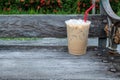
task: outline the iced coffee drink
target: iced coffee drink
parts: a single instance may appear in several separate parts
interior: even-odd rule
[[[68,43],[68,49],[70,54],[77,55],[81,55],[86,53],[88,38],[89,29],[91,22],[89,21],[84,22],[83,20],[79,19],[72,19],[65,21],[67,27],[67,31]]]

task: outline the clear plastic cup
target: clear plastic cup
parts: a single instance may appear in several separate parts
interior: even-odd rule
[[[65,21],[67,29],[68,44],[68,49],[70,54],[77,55],[82,55],[86,53],[88,39],[88,35],[91,22],[89,21],[84,22],[84,20],[78,19],[72,19]]]

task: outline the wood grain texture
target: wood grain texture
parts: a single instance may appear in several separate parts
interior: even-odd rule
[[[83,20],[83,15],[29,15],[31,16],[27,15],[12,15],[2,16],[1,14],[0,19],[0,37],[66,37],[66,33],[65,20],[71,19],[73,18],[77,19],[82,18]],[[104,31],[104,27],[106,23],[106,16],[98,15],[90,15],[88,18],[88,19],[93,22],[92,23],[90,28],[89,37],[106,37],[106,35]]]
[[[59,79],[67,79],[92,80],[119,80],[119,78],[120,78],[118,73],[112,73],[108,71],[108,69],[110,66],[110,64],[101,62],[101,59],[96,56],[97,51],[88,51],[86,55],[80,56],[74,56],[67,53],[69,52],[64,52],[51,50],[43,49],[32,49],[30,50],[21,50],[23,51],[17,50],[1,50],[0,55],[0,79],[15,80],[22,80],[20,79],[28,80],[33,79],[31,80],[44,79],[50,79],[54,80]]]
[[[39,49],[44,48],[44,49],[48,49],[52,50],[53,49],[59,51],[67,51],[68,41],[67,43],[67,38],[38,38],[40,39],[32,40],[21,40],[23,41],[19,40],[0,40],[0,50],[9,50],[7,49],[12,50],[24,50],[37,49],[35,48]],[[98,39],[96,38],[92,39],[94,38],[89,38],[88,40],[88,44],[87,47],[88,45],[88,50],[94,50],[94,47],[95,49],[98,45]]]

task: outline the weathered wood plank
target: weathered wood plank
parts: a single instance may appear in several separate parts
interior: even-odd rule
[[[45,48],[43,49],[48,49],[58,51],[67,51],[68,41],[67,43],[67,38],[39,38],[35,40],[28,40],[30,41],[26,40],[21,40],[23,41],[19,40],[15,41],[17,40],[0,40],[0,50],[7,50],[5,49],[14,50],[24,50],[37,49],[35,48],[39,49],[43,48],[41,49]],[[93,49],[97,48],[98,44],[98,42],[97,38],[89,38],[88,40],[88,44],[87,47],[88,45],[88,50],[95,50]]]
[[[10,15],[2,16],[1,14],[0,19],[0,37],[66,37],[66,29],[64,21],[72,18],[77,18],[75,19],[83,18],[83,15],[29,15],[31,16],[27,15]],[[89,37],[106,37],[105,34],[104,30],[103,29],[105,25],[104,20],[106,20],[106,16],[98,15],[90,15],[88,19],[92,22],[90,30]]]
[[[112,73],[108,71],[108,67],[110,67],[110,64],[108,63],[102,63],[100,58],[96,58],[98,57],[94,55],[99,52],[95,51],[91,51],[86,53],[88,54],[81,56],[75,56],[71,55],[66,52],[60,52],[49,50],[41,49],[40,51],[39,49],[35,50],[34,49],[32,50],[19,51],[13,50],[2,50],[0,53],[0,79],[15,80],[28,79],[26,80],[33,79],[31,80],[42,79],[75,79],[92,80],[119,80],[119,77],[117,73]]]

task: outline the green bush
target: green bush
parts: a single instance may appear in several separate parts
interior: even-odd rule
[[[112,8],[116,14],[117,13],[120,17],[120,0],[111,0],[111,4]]]
[[[83,14],[88,7],[92,4],[91,0],[0,0],[0,14]],[[118,0],[110,0],[112,1],[111,3],[113,8],[115,12],[119,14],[120,12],[120,1]],[[99,13],[99,4],[100,3],[96,2],[96,13]]]

